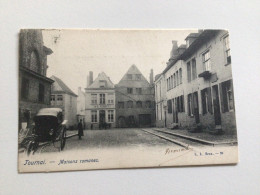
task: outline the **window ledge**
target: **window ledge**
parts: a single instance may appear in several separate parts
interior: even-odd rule
[[[231,65],[231,63],[226,63],[225,66]]]

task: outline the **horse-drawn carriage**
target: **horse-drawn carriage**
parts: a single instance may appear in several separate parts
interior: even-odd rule
[[[26,142],[26,151],[27,155],[34,154],[37,150],[39,147],[43,147],[47,145],[54,144],[52,145],[60,150],[60,151],[64,149],[66,141],[66,121],[63,121],[63,118],[62,109],[58,108],[42,108],[44,109],[40,109],[36,116],[34,118],[34,123],[35,123],[32,128],[32,132],[30,136],[27,137],[24,141],[25,144]]]

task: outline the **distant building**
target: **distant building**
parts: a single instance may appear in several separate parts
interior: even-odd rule
[[[61,108],[63,111],[64,116],[64,120],[67,120],[67,127],[70,128],[75,128],[77,124],[77,96],[62,80],[55,76],[52,76],[51,79],[55,81],[52,85],[51,92],[51,106]]]
[[[120,81],[116,86],[116,99],[117,121],[117,127],[150,127],[155,125],[154,91],[153,82],[153,72],[151,69],[150,79],[150,83],[149,83],[135,65],[132,65]]]
[[[21,30],[19,38],[19,128],[24,128],[31,123],[34,116],[35,116],[39,109],[51,106],[50,105],[50,101],[51,85],[54,81],[46,77],[47,67],[47,55],[51,55],[52,50],[44,46],[43,43],[42,33],[41,30]]]
[[[165,78],[164,74],[159,74],[157,75],[156,75],[154,83],[155,87],[155,93],[156,119],[156,127],[165,127],[167,126],[166,121],[167,123],[166,118],[167,107],[166,100],[166,93]]]
[[[93,72],[90,72],[88,78],[87,82],[87,86],[85,90],[85,95],[86,99],[85,106],[85,120],[86,128],[89,129],[99,129],[104,128],[115,127],[116,110],[115,109],[115,88],[109,77],[103,72],[99,74],[97,78],[93,81]]]
[[[170,126],[177,125],[182,128],[187,128],[192,130],[201,129],[205,131],[217,132],[234,133],[236,129],[233,87],[231,68],[231,59],[229,43],[229,35],[227,31],[223,30],[206,30],[190,34],[186,39],[186,46],[178,47],[177,42],[173,41],[173,47],[170,58],[166,68],[159,77],[155,80],[156,92],[156,97],[161,97],[156,99],[157,126],[162,126],[160,121],[165,121],[166,126]],[[167,102],[162,113],[166,111],[166,115],[161,114],[161,105],[162,99]],[[163,90],[167,92],[162,93]]]
[[[86,97],[85,93],[81,90],[81,87],[79,87],[78,90],[77,105],[77,121],[79,122],[81,119],[83,126],[84,129],[85,127],[85,111],[86,105],[85,107],[86,101]]]

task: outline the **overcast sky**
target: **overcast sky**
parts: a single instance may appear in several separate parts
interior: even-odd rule
[[[131,65],[135,64],[147,79],[149,82],[149,73],[152,68],[154,71],[154,75],[161,73],[166,66],[166,63],[169,59],[172,46],[172,40],[177,40],[179,45],[185,43],[185,39],[188,34],[192,32],[197,32],[197,30],[152,30],[148,31],[144,30],[130,30],[126,31],[114,30],[43,30],[43,37],[44,45],[52,49],[53,53],[48,56],[47,63],[49,67],[47,71],[47,77],[54,75],[62,79],[77,95],[77,88],[81,86],[83,90],[86,86],[86,78],[90,70],[94,72],[94,80],[101,71],[105,72],[110,78],[114,84],[117,84]]]

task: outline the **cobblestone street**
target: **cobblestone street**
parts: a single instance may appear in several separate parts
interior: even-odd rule
[[[90,148],[121,148],[128,147],[126,148],[143,147],[162,146],[181,147],[166,140],[160,138],[143,131],[140,129],[112,129],[110,130],[85,130],[84,135],[80,141],[78,136],[74,136],[66,140],[66,144],[64,150],[64,151],[75,150],[82,150]],[[59,150],[51,145],[46,147],[41,151],[42,153],[47,152],[56,152]],[[78,131],[68,131],[67,134],[69,135],[76,134]]]

